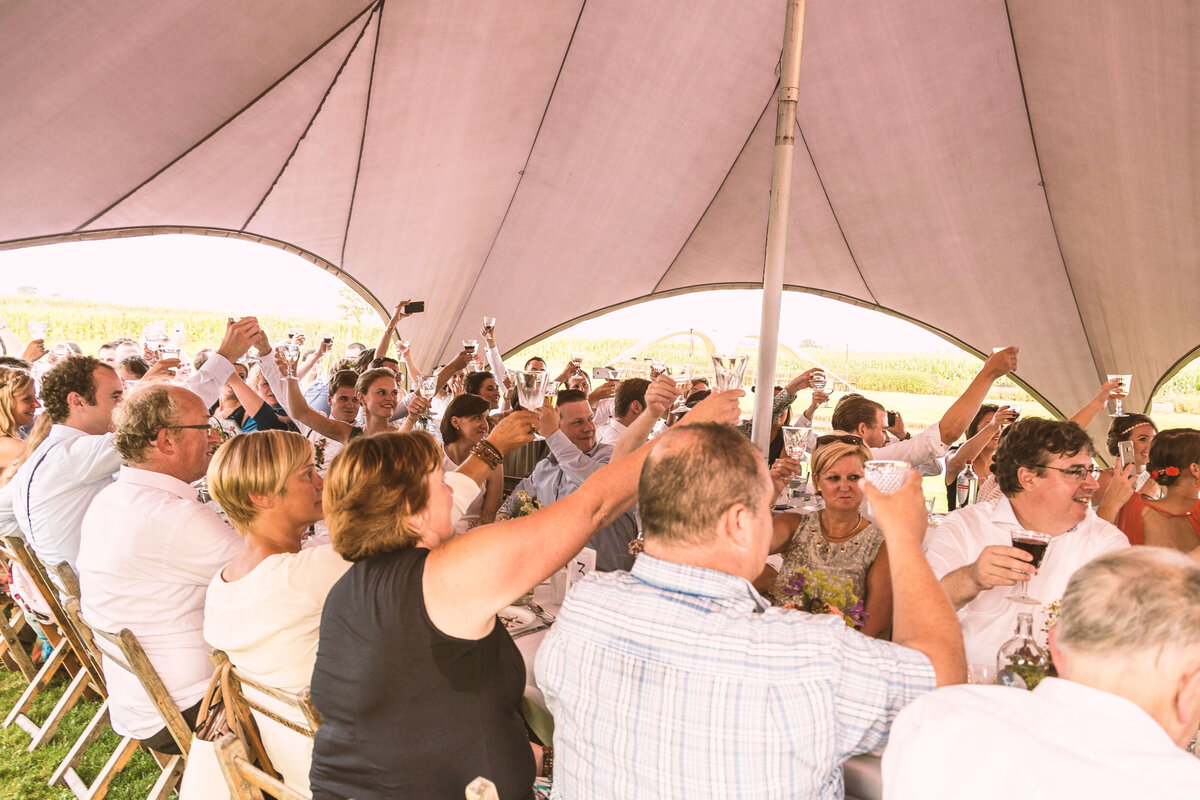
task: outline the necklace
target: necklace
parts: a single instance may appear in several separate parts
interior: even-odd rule
[[[819,513],[819,518],[821,531],[821,535],[828,540],[832,542],[839,542],[854,536],[859,530],[863,522],[863,517],[859,512],[856,522],[847,533],[836,536],[828,532],[823,513]]]

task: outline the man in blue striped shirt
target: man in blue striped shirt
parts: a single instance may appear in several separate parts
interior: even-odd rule
[[[592,575],[574,588],[537,655],[536,674],[555,719],[555,797],[568,798],[840,798],[843,794],[841,764],[846,758],[884,746],[892,718],[911,700],[937,685],[962,682],[966,676],[962,639],[954,612],[924,558],[925,506],[915,471],[896,495],[886,496],[867,486],[867,494],[887,541],[895,606],[894,643],[867,638],[847,628],[840,617],[773,608],[751,587],[765,563],[772,532],[772,484],[760,453],[732,427],[701,423],[669,432],[645,463],[638,491],[646,545],[631,571]]]

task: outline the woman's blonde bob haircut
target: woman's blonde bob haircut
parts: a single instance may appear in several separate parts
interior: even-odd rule
[[[435,440],[427,432],[387,433],[354,439],[335,457],[325,477],[323,504],[334,550],[351,562],[416,546],[422,534],[411,525],[410,518],[426,510],[429,500],[428,477],[442,464],[442,455]]]
[[[17,438],[19,427],[16,420],[15,413],[16,405],[20,400],[34,385],[34,380],[31,374],[24,370],[4,367],[0,367],[0,437]]]
[[[864,444],[853,444],[837,441],[819,447],[813,452],[811,469],[814,487],[822,475],[841,459],[852,455],[860,457],[864,463],[872,459],[872,454],[869,448]]]
[[[289,478],[312,462],[314,454],[311,442],[299,433],[280,430],[268,430],[236,435],[223,444],[212,459],[207,472],[208,492],[219,505],[235,528],[244,533],[253,523],[259,512],[250,495],[283,496]]]

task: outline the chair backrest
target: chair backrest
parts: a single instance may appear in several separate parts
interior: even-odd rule
[[[282,781],[257,767],[249,759],[243,742],[234,735],[225,735],[216,740],[215,747],[218,762],[225,777],[233,800],[263,800],[263,790],[278,800],[310,800],[310,796],[289,786]]]
[[[18,563],[26,572],[35,591],[40,595],[52,615],[49,619],[38,620],[42,624],[52,624],[59,628],[82,665],[87,669],[95,685],[102,692],[106,692],[103,674],[94,650],[87,640],[91,638],[83,634],[71,615],[64,608],[58,589],[51,580],[45,566],[22,537],[16,536],[4,536],[0,549],[10,558]],[[78,581],[69,565],[65,565],[73,580],[74,597],[78,598]]]
[[[124,628],[117,632],[108,632],[88,623],[90,629],[96,638],[95,643],[110,663],[135,675],[158,711],[181,754],[187,755],[191,744],[192,732],[136,636],[130,631]]]
[[[298,694],[273,687],[247,676],[235,666],[231,666],[230,675],[234,689],[238,694],[237,700],[247,708],[293,731],[312,738],[321,724],[321,716],[312,703],[308,687]],[[252,693],[247,695],[243,687],[249,687],[261,696],[268,697],[295,712],[292,716],[285,716],[279,712],[279,708],[266,705]],[[216,668],[220,668],[222,663],[229,660],[227,654],[219,650],[213,650],[210,654],[210,659]],[[306,725],[296,721],[295,716],[306,720]]]
[[[549,453],[549,449],[544,441],[539,440],[531,442],[504,455],[503,464],[504,488],[505,492],[511,492],[520,481],[531,474],[537,463]]]
[[[76,630],[78,636],[89,656],[88,667],[103,687],[103,674],[101,666],[101,652],[96,644],[93,631],[82,618],[79,582],[78,577],[73,568],[65,561],[53,566],[49,573],[57,578],[57,583],[60,588],[60,604],[67,618]]]

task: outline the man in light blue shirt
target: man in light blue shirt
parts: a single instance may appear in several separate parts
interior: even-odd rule
[[[963,646],[954,612],[922,555],[925,509],[918,475],[912,472],[899,492],[889,497],[867,489],[887,542],[895,608],[894,643],[871,639],[847,628],[841,618],[770,607],[750,583],[762,570],[772,536],[771,502],[775,494],[762,455],[733,427],[702,423],[669,432],[646,461],[638,490],[646,546],[631,571],[592,575],[574,587],[536,657],[536,675],[555,720],[555,798],[840,798],[843,793],[841,765],[846,758],[884,746],[892,718],[911,700],[936,686],[965,680]]]

